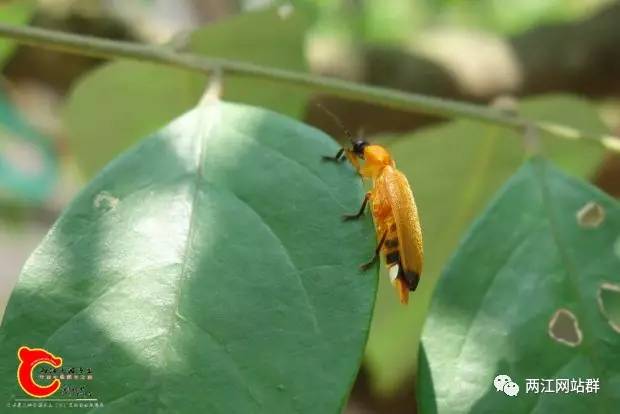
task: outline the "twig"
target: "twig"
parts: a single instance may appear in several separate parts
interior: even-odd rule
[[[223,81],[222,70],[216,69],[211,73],[209,81],[205,90],[200,100],[199,104],[204,105],[215,102],[219,101],[221,99],[223,86]]]
[[[0,37],[5,37],[24,44],[76,54],[109,59],[121,58],[158,63],[204,73],[212,73],[219,70],[229,74],[238,74],[271,80],[309,88],[315,91],[357,101],[362,101],[402,110],[449,118],[466,118],[515,129],[522,133],[531,128],[565,139],[583,139],[597,142],[606,148],[620,152],[620,139],[609,135],[592,134],[567,126],[546,122],[535,121],[512,115],[484,106],[460,102],[384,88],[359,84],[332,78],[312,75],[275,68],[261,66],[239,61],[214,58],[187,53],[181,53],[164,47],[78,35],[31,27],[19,27],[0,23]]]

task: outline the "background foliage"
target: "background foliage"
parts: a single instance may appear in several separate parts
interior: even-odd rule
[[[510,411],[609,409],[618,398],[613,390],[618,363],[612,355],[617,333],[609,323],[619,302],[615,289],[604,290],[607,317],[593,306],[594,284],[617,283],[618,247],[613,235],[615,202],[584,182],[590,181],[612,195],[620,194],[618,159],[590,143],[519,134],[477,122],[458,120],[437,124],[439,120],[315,94],[312,90],[223,74],[222,99],[268,109],[341,136],[343,127],[316,108],[317,101],[335,113],[347,130],[364,129],[369,140],[387,145],[412,185],[421,214],[427,258],[422,282],[409,307],[402,309],[382,272],[364,360],[347,407],[348,412],[424,412],[506,411],[509,400],[494,392],[489,377],[500,368],[522,381],[529,375],[601,376],[607,390],[594,400],[519,398]],[[59,338],[86,329],[90,343],[101,340],[125,344],[109,351],[122,362],[134,359],[141,337],[122,337],[116,319],[140,332],[147,327],[126,322],[133,306],[117,306],[115,279],[129,285],[125,294],[141,302],[139,266],[113,246],[141,217],[166,221],[170,233],[189,238],[187,212],[171,218],[165,208],[185,200],[199,173],[183,145],[201,139],[185,132],[178,143],[167,125],[199,104],[209,79],[177,69],[124,60],[105,62],[24,48],[2,39],[0,49],[3,81],[0,90],[0,304],[4,305],[25,259],[61,213],[65,211],[25,268],[0,331],[10,372],[14,363],[13,346],[26,335],[14,326],[31,320],[27,302],[60,311],[58,318],[37,320],[37,336],[48,346],[71,350],[78,362],[90,358]],[[381,2],[318,1],[288,3],[220,0],[206,3],[189,0],[131,2],[108,0],[32,2],[14,0],[0,6],[0,20],[126,40],[161,43],[164,47],[280,68],[327,75],[404,90],[486,103],[513,94],[506,109],[530,118],[555,122],[595,133],[614,133],[620,123],[617,75],[617,1],[535,1],[393,0]],[[214,255],[209,237],[198,236],[206,249],[186,256],[176,248],[170,264],[148,271],[179,281],[178,262],[216,262],[216,267],[191,268],[186,283],[196,284],[195,294],[213,288],[204,304],[188,293],[193,317],[174,340],[191,347],[199,318],[207,326],[219,326],[220,352],[239,362],[237,371],[224,365],[213,368],[237,386],[245,379],[253,391],[237,402],[252,410],[285,408],[311,412],[339,412],[353,381],[365,342],[375,285],[374,275],[359,275],[356,267],[372,253],[373,236],[370,221],[342,227],[338,215],[356,210],[363,190],[349,168],[320,164],[319,156],[337,149],[321,133],[263,110],[223,104],[229,126],[214,134],[217,149],[208,181],[248,196],[256,210],[270,216],[270,227],[291,257],[308,269],[302,278],[324,336],[312,335],[310,308],[300,303],[302,293],[285,278],[263,284],[289,273],[268,271],[273,264],[286,266],[280,250],[258,239],[242,251],[241,241],[268,230],[258,224],[245,233],[233,219],[217,233],[232,247]],[[586,294],[571,297],[566,306],[577,314],[585,343],[574,349],[553,341],[543,328],[573,282]],[[176,360],[164,345],[156,350],[176,372],[162,375],[154,359],[141,360],[136,398],[158,384],[174,385],[189,360]],[[606,221],[599,231],[574,229],[575,211],[589,199],[605,205]],[[455,32],[472,43],[433,43],[433,48],[464,59],[454,63],[425,57],[419,44],[431,34]],[[516,350],[489,334],[480,345],[472,335],[486,326],[502,327],[509,338],[537,337]],[[264,268],[243,285],[218,287],[235,266]],[[519,252],[510,260],[532,272],[493,272],[493,266],[511,246]],[[133,252],[144,248],[144,240],[168,239],[149,227],[122,245]],[[563,223],[563,257],[544,231],[551,221]],[[223,203],[214,211],[199,203],[197,228],[218,222],[212,214],[236,203]],[[499,243],[502,235],[529,231],[546,235],[517,245]],[[542,214],[540,184],[548,183],[554,208],[550,222]],[[220,292],[233,299],[239,290],[263,292],[261,303],[249,293],[219,309]],[[558,269],[566,257],[585,266],[573,279]],[[476,381],[453,398],[448,389],[460,378],[476,376]],[[165,298],[166,287],[156,277],[149,293]],[[549,356],[549,363],[538,368],[529,358],[538,352]],[[469,73],[484,73],[484,82],[471,89]],[[541,253],[536,267],[518,250]],[[235,399],[217,401],[217,409],[232,409]],[[515,296],[515,288],[521,294],[501,313],[495,309]],[[224,385],[208,381],[207,396]],[[417,363],[421,335],[425,349],[420,367]],[[497,291],[490,302],[484,295],[489,284]],[[99,286],[84,278],[93,274],[102,276]],[[278,371],[257,360],[277,360]],[[163,311],[151,321],[161,322],[172,314]],[[96,390],[121,397],[121,389]],[[505,71],[505,56],[518,69]],[[148,372],[158,372],[153,382],[143,381]],[[161,404],[171,404],[176,395],[170,392]],[[591,353],[600,354],[604,364],[592,360]],[[85,249],[74,251],[74,243],[85,243]],[[297,337],[295,325],[308,328]],[[536,307],[526,294],[539,296]],[[180,119],[196,119],[196,110]],[[203,337],[202,346],[217,347]],[[546,274],[555,284],[540,281]],[[265,332],[280,339],[271,342]]]

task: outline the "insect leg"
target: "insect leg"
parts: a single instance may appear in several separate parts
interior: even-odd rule
[[[344,158],[345,153],[345,149],[343,148],[341,148],[335,156],[322,156],[322,159],[326,161],[339,162],[343,160]]]
[[[347,214],[343,215],[343,220],[346,221],[356,220],[362,217],[364,214],[366,207],[371,196],[371,192],[367,192],[364,198],[361,206],[359,210],[356,214]]]
[[[322,156],[323,161],[327,161],[339,163],[346,159],[348,159],[355,169],[358,175],[362,176],[361,171],[360,173],[361,166],[354,153],[350,150],[345,148],[341,148],[335,156]]]
[[[375,252],[372,258],[369,262],[360,265],[360,267],[363,271],[367,270],[377,262],[379,258],[381,249],[386,239],[388,233],[389,232],[385,231],[380,241],[375,250]]]
[[[355,154],[350,150],[345,150],[345,155],[347,159],[348,159],[355,169],[358,174],[361,175],[360,171],[361,167],[359,162]]]

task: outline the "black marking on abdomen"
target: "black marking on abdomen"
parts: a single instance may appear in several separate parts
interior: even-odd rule
[[[406,284],[410,291],[415,291],[418,285],[419,281],[419,275],[417,272],[405,270],[400,261],[399,264],[399,272],[397,277],[401,278]]]
[[[385,243],[386,248],[392,249],[393,248],[397,248],[399,244],[398,241],[398,239],[388,239],[390,240],[386,240]]]
[[[400,256],[398,251],[396,250],[397,251],[393,251],[386,254],[386,262],[388,265],[396,263],[400,261]]]

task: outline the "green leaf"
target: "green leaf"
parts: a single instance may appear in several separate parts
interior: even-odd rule
[[[117,155],[129,147],[141,137],[161,127],[196,104],[206,84],[205,79],[200,75],[181,70],[150,64],[123,61],[109,64],[92,72],[80,81],[72,93],[65,109],[64,119],[68,130],[68,139],[79,167],[86,176],[92,176]]]
[[[49,138],[43,136],[31,126],[13,106],[0,89],[0,202],[18,205],[40,205],[49,197],[57,180],[58,172],[58,164],[56,154],[53,148],[53,144]]]
[[[30,19],[36,7],[36,4],[34,0],[13,0],[0,5],[0,22],[13,25],[22,25],[27,23]],[[10,40],[0,39],[0,68],[4,66],[6,60],[10,57],[14,50],[16,44]]]
[[[195,32],[191,37],[188,49],[203,55],[227,59],[241,60],[262,65],[302,72],[307,70],[304,52],[305,36],[312,19],[307,15],[306,8],[298,7],[288,17],[274,9],[242,14],[218,24],[207,26]],[[224,97],[228,100],[260,106],[300,119],[304,114],[306,102],[310,94],[306,89],[292,87],[278,82],[234,75],[224,74]]]
[[[619,375],[620,359],[620,334],[614,330],[603,312],[599,299],[601,287],[619,284],[620,255],[612,249],[620,233],[620,207],[617,202],[586,183],[567,176],[542,159],[533,159],[515,174],[472,228],[448,265],[437,287],[423,334],[423,342],[428,366],[421,369],[418,380],[419,388],[418,396],[422,412],[458,413],[505,412],[517,413],[546,412],[580,413],[587,412],[613,412],[620,401]],[[591,395],[525,392],[527,379],[600,378],[600,392]],[[497,374],[507,374],[520,388],[519,396],[511,398],[494,388],[493,381]],[[591,202],[598,206],[599,223],[584,223],[584,212],[593,215]],[[577,327],[573,327],[571,315],[576,319]],[[553,319],[559,310],[562,319]]]
[[[480,213],[490,198],[511,175],[518,169],[525,157],[523,138],[508,130],[471,121],[459,121],[449,124],[431,128],[397,139],[390,147],[398,166],[407,176],[413,188],[420,214],[425,244],[425,263],[421,282],[410,302],[409,309],[403,309],[394,298],[394,291],[386,276],[381,275],[377,304],[367,351],[367,361],[375,387],[380,391],[391,393],[407,376],[413,376],[416,371],[419,338],[432,292],[440,272],[473,218]],[[556,122],[603,134],[605,129],[590,103],[572,97],[559,95],[526,100],[521,106],[521,112],[529,118]],[[598,146],[576,141],[568,141],[548,136],[541,136],[541,151],[571,173],[584,177],[589,176],[601,160],[603,152]]]
[[[117,155],[150,131],[160,127],[196,104],[205,90],[207,77],[203,75],[146,63],[126,62],[114,62],[94,71],[82,79],[73,90],[64,112],[64,117],[69,133],[69,140],[78,165],[87,177],[92,176]],[[205,27],[191,34],[187,45],[190,51],[204,54],[210,57],[229,58],[281,68],[303,71],[305,67],[303,52],[303,37],[309,21],[300,9],[287,18],[281,18],[274,9],[240,15]],[[269,81],[225,75],[223,82],[223,97],[228,100],[258,105],[294,117],[301,117],[307,98],[307,92],[282,87]]]
[[[70,205],[26,265],[10,300],[0,332],[0,386],[2,401],[23,395],[15,383],[16,351],[19,346],[41,347],[63,358],[66,366],[92,367],[96,377],[87,387],[112,412],[196,412],[197,407],[210,413],[340,413],[359,366],[368,331],[376,289],[376,272],[360,273],[358,266],[372,254],[375,242],[370,219],[355,223],[342,223],[341,213],[354,210],[364,195],[356,174],[347,166],[321,162],[321,155],[337,152],[338,145],[322,132],[270,111],[234,104],[212,103],[189,112],[109,164]]]

